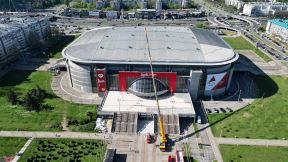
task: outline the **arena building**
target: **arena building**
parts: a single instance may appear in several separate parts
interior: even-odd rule
[[[83,34],[76,40],[63,50],[62,55],[66,58],[67,70],[69,77],[71,86],[78,91],[90,93],[97,93],[102,96],[108,91],[125,92],[142,98],[153,97],[153,90],[148,52],[150,51],[152,59],[155,75],[158,95],[168,95],[176,93],[185,93],[190,95],[192,99],[197,99],[200,97],[207,97],[223,95],[229,89],[233,72],[233,64],[239,57],[228,44],[215,34],[206,30],[183,27],[143,26],[135,27],[106,27],[94,29]]]

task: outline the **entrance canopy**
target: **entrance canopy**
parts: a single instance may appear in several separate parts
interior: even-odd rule
[[[133,94],[128,92],[114,91],[109,91],[107,95],[105,100],[102,101],[102,112],[132,112],[149,113],[156,114],[158,113],[155,99],[139,97]],[[195,117],[195,112],[190,95],[188,94],[190,93],[176,93],[167,96],[159,97],[159,101],[160,109],[161,113],[165,115],[178,115],[181,117]]]

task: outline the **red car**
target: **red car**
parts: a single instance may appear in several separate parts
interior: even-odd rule
[[[171,155],[169,155],[168,158],[168,162],[175,162],[175,157],[174,157]]]
[[[147,134],[146,139],[147,144],[151,144],[151,142],[152,138],[150,134]]]

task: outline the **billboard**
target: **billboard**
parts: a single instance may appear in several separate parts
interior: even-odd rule
[[[97,82],[98,92],[105,92],[106,90],[106,78],[105,69],[96,69],[96,76]]]
[[[229,72],[222,72],[224,73],[214,74],[208,74],[207,77],[205,88],[206,91],[215,91],[219,89],[221,89],[227,86],[229,78]]]

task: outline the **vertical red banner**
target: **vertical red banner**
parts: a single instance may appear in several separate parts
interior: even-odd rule
[[[96,69],[96,76],[98,88],[98,92],[105,92],[106,90],[106,74],[105,69]]]

